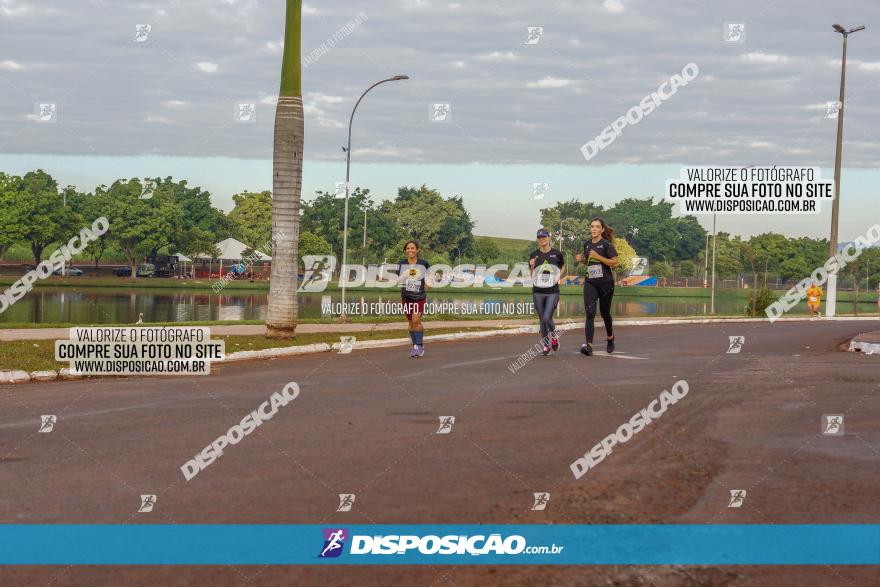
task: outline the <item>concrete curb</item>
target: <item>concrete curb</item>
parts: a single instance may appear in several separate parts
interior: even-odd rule
[[[856,341],[855,339],[850,342],[848,350],[851,352],[862,352],[863,354],[870,355],[875,354],[880,355],[880,344],[861,341]]]
[[[26,371],[18,370],[4,370],[0,372],[0,384],[7,383],[21,383],[30,381],[31,377]]]
[[[225,356],[223,360],[212,362],[219,364],[244,360],[258,359],[323,352],[331,350],[330,344],[322,343],[316,344],[287,347],[281,347],[268,349],[249,351],[242,351],[231,353]]]
[[[264,359],[341,350],[341,343],[327,344],[315,344],[250,351],[241,351],[228,354],[223,360],[214,363],[221,364],[239,361]],[[11,383],[22,383],[33,381],[76,380],[84,377],[66,367],[56,371],[51,370],[28,372],[21,370],[0,370],[0,384]],[[614,323],[619,326],[642,326],[663,325],[764,322],[767,318],[695,318],[693,319],[661,319],[619,320]],[[538,333],[538,325],[531,325],[476,332],[466,332],[438,335],[429,335],[424,338],[430,341],[445,341],[475,339],[504,335]],[[382,340],[354,342],[351,350],[403,346],[411,344],[410,338],[395,338]],[[880,355],[880,343],[861,341],[856,337],[851,341],[847,350]],[[581,322],[566,322],[558,325],[557,330],[564,331],[582,328]],[[875,318],[848,317],[823,318],[824,321],[854,321],[875,320]],[[783,322],[810,321],[808,317],[789,317],[776,320]]]
[[[871,355],[873,354],[880,355],[880,330],[869,332],[860,334],[852,339],[849,344],[847,350],[851,352],[860,352],[866,355]]]

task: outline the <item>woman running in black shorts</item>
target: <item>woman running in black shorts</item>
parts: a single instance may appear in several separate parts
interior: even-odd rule
[[[532,273],[533,291],[533,302],[540,321],[540,331],[542,338],[543,354],[548,355],[552,350],[557,351],[559,346],[553,316],[558,304],[560,292],[559,283],[564,275],[564,257],[562,252],[550,246],[550,232],[542,227],[537,233],[538,249],[532,252],[529,259],[529,266]]]
[[[597,303],[605,325],[607,340],[607,352],[612,353],[615,348],[612,324],[611,307],[615,283],[612,269],[618,265],[617,252],[613,244],[613,229],[600,218],[594,218],[590,223],[591,240],[584,245],[584,253],[576,256],[576,261],[585,263],[588,271],[584,286],[584,304],[586,312],[585,334],[586,342],[581,348],[580,352],[588,356],[593,354],[592,346]]]
[[[422,357],[425,353],[423,341],[424,329],[422,322],[422,317],[427,296],[426,291],[427,287],[425,279],[429,265],[425,260],[417,258],[421,248],[417,241],[411,240],[406,242],[404,249],[406,257],[399,262],[399,276],[401,284],[401,296],[405,314],[409,323],[409,332],[413,345],[410,355],[411,359]]]

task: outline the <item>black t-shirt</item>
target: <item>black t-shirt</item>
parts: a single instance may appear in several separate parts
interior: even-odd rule
[[[559,277],[564,264],[564,256],[562,252],[552,247],[547,253],[536,250],[531,253],[529,259],[535,259],[535,267],[532,272],[533,292],[540,293],[559,293]]]
[[[411,264],[405,259],[399,260],[399,268],[398,273],[401,285],[401,292],[403,300],[412,301],[418,301],[426,298],[425,279],[427,270],[430,266],[424,259],[418,259],[415,264]]]
[[[590,259],[587,265],[588,272],[585,280],[592,282],[599,282],[614,281],[614,277],[611,268],[595,259]],[[589,260],[589,255],[591,250],[608,259],[615,258],[618,254],[612,242],[602,237],[596,244],[591,240],[584,244],[584,258]]]

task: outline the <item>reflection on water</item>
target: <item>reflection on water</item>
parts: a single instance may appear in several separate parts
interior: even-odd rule
[[[128,292],[113,288],[99,288],[77,291],[66,288],[35,288],[0,315],[0,323],[24,323],[129,324],[137,322],[139,313],[143,313],[145,322],[170,322],[220,320],[265,320],[267,307],[267,294],[259,292],[218,295],[212,293],[168,290],[144,290]],[[613,304],[613,314],[618,317],[707,315],[709,311],[709,301],[687,297],[638,299],[618,297]],[[460,315],[471,315],[478,313],[497,315],[500,308],[515,308],[514,315],[532,317],[525,309],[531,302],[531,295],[496,295],[488,292],[483,295],[465,294],[443,295],[431,294],[428,299],[436,304],[455,304]],[[322,307],[340,302],[339,291],[331,294],[305,294],[299,296],[299,315],[303,318],[320,318]],[[559,307],[559,318],[580,318],[585,313],[581,296],[562,296]],[[400,301],[396,293],[380,292],[361,295],[347,296],[347,303],[358,302],[369,308],[370,304]],[[716,300],[716,313],[722,315],[744,315],[744,302]],[[863,313],[876,312],[876,305],[863,302],[860,307]],[[844,302],[839,305],[840,312],[851,312],[852,304]],[[798,307],[797,312],[805,314],[805,308]]]

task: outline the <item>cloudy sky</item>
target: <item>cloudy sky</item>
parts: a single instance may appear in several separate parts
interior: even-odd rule
[[[343,179],[347,120],[358,94],[376,80],[403,72],[412,79],[377,87],[360,105],[354,125],[352,184],[369,187],[378,198],[391,197],[399,185],[426,183],[447,195],[462,195],[478,222],[478,233],[531,238],[540,208],[575,197],[609,204],[626,196],[661,196],[665,178],[677,177],[681,165],[812,165],[832,176],[836,121],[826,117],[827,103],[838,98],[841,38],[829,25],[867,26],[849,39],[841,237],[850,239],[880,217],[880,5],[875,1],[772,0],[655,2],[648,0],[515,1],[466,3],[435,0],[333,1],[304,3],[303,57],[317,51],[302,74],[306,113],[305,196]],[[0,0],[0,170],[19,173],[42,166],[63,183],[86,189],[127,176],[170,175],[210,189],[218,206],[228,209],[233,192],[271,188],[272,125],[279,80],[284,3],[276,0],[63,1]],[[579,147],[691,61],[699,65],[700,75],[587,163]],[[747,235],[773,229],[795,235],[826,236],[830,209],[815,217],[723,217],[719,228]],[[237,103],[255,103],[255,121],[236,122]],[[57,103],[55,123],[39,121],[40,103]],[[745,24],[739,42],[725,41],[726,23]],[[449,103],[448,121],[431,121],[434,103]],[[547,195],[539,201],[531,196],[534,182],[548,182]],[[151,25],[144,42],[134,41],[137,24]],[[529,27],[544,27],[538,42],[527,44]]]

